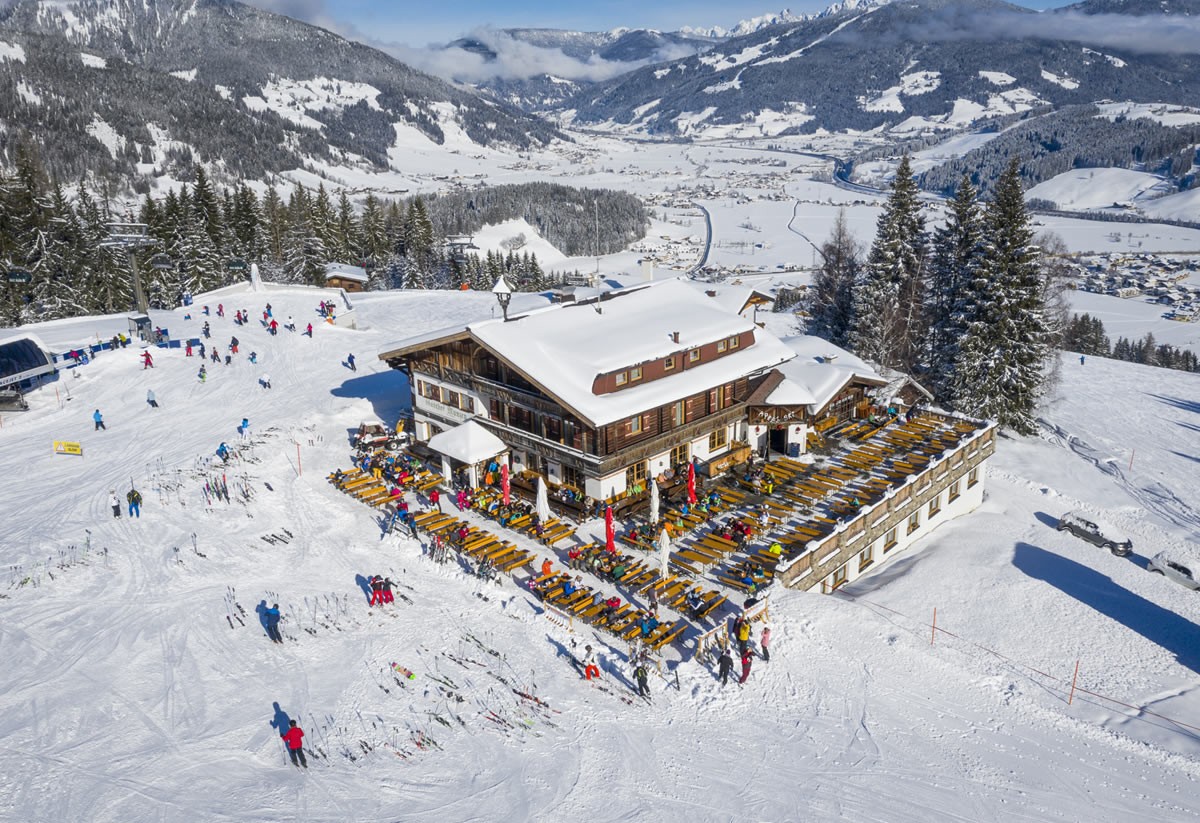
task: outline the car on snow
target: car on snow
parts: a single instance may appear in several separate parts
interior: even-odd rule
[[[1107,524],[1100,523],[1093,517],[1077,511],[1070,511],[1061,516],[1056,528],[1060,531],[1068,531],[1080,538],[1102,548],[1106,548],[1116,556],[1125,557],[1132,553],[1132,541]]]
[[[1152,573],[1162,575],[1192,590],[1200,590],[1200,557],[1178,550],[1168,549],[1158,553],[1148,561],[1148,570]]]

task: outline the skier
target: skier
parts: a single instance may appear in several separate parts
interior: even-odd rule
[[[223,308],[223,304],[218,304],[217,311],[217,316],[223,318],[224,314]]]
[[[638,687],[638,695],[649,700],[649,690],[647,681],[648,675],[648,670],[645,662],[640,659],[634,671],[634,675],[637,681]]]
[[[719,675],[722,686],[727,685],[729,676],[732,670],[733,663],[728,646],[722,648],[721,653],[718,659],[719,671]]]
[[[154,408],[159,408],[156,398],[156,396],[153,390],[147,390],[147,404]]]
[[[237,430],[241,439],[248,439],[249,435],[249,423],[248,418],[243,418]]]
[[[257,353],[252,351],[249,356],[249,362],[252,364],[257,364]]]
[[[292,316],[289,314],[286,321],[285,328],[290,331],[295,332],[296,328]]]
[[[102,429],[107,430],[101,412],[96,408],[93,415],[94,425],[94,432]]]
[[[136,489],[132,488],[126,495],[128,504],[130,517],[136,517],[140,518],[140,507],[142,500],[142,495]]]
[[[260,379],[260,383],[264,389],[271,389],[271,381],[269,375],[264,373]]]
[[[308,323],[305,334],[311,338],[312,338],[313,334],[313,327],[311,323]]]
[[[226,356],[225,354],[224,364],[228,366],[229,365],[231,365],[232,359],[232,354],[227,354]]]
[[[110,490],[109,504],[112,509],[114,518],[120,518],[121,514],[121,508],[119,500],[116,495],[114,490]]]
[[[368,606],[382,605],[384,603],[383,584],[383,578],[377,575],[373,575],[367,580],[371,590],[371,598]]]
[[[749,676],[751,668],[753,656],[751,652],[748,649],[742,656],[741,661],[742,673],[738,681],[739,685],[744,684],[747,680]]]
[[[346,362],[348,367],[352,371],[356,371],[355,359],[353,353],[349,354]]]
[[[210,339],[211,335],[211,332],[209,324],[206,320],[202,327],[202,333],[205,339]]]
[[[759,645],[760,655],[765,662],[769,662],[770,658],[769,651],[769,645],[771,634],[770,626],[766,624],[761,631]]]
[[[440,499],[440,492],[435,488],[429,492],[429,500],[431,509],[436,509],[440,515],[441,512]]]
[[[298,767],[308,768],[304,752],[302,746],[302,741],[304,733],[294,720],[290,720],[288,731],[281,736],[286,743],[291,762]]]
[[[231,337],[230,348],[232,354],[237,354],[239,342],[236,336]]]
[[[216,363],[220,362],[220,357],[218,348],[214,346],[212,350],[210,358],[211,362]]]
[[[221,442],[216,452],[216,455],[221,458],[223,462],[227,462],[229,457],[229,448],[225,442]]]
[[[418,529],[414,514],[410,511],[407,516],[407,522],[413,539],[419,539]]]
[[[274,604],[271,608],[264,610],[264,617],[265,627],[269,638],[276,643],[283,643],[283,639],[278,627],[281,619],[280,609],[278,604]]]
[[[1085,355],[1080,355],[1080,364],[1082,367],[1085,363]]]
[[[596,656],[590,644],[585,647],[585,653],[583,661],[585,680],[589,681],[594,676],[599,679],[600,673],[597,665]]]
[[[191,341],[190,340],[186,343],[185,352],[185,357],[193,357],[193,350]]]
[[[205,365],[202,364],[199,370],[198,374],[198,378],[202,383],[206,382],[206,378],[207,374],[206,370]]]
[[[745,655],[748,651],[751,634],[750,622],[741,614],[735,622],[735,636],[737,640],[740,654]]]
[[[277,330],[278,324],[276,320],[272,318],[269,324],[270,334],[273,336],[277,335]]]
[[[389,604],[394,603],[394,596],[393,591],[395,584],[388,578],[384,578],[381,583],[381,589],[384,603]]]
[[[206,357],[206,346],[202,341],[199,346],[198,354],[201,360],[204,360]]]

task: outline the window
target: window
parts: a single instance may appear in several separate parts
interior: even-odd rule
[[[647,465],[645,461],[640,461],[631,465],[626,472],[626,490],[632,492],[638,487],[644,489],[647,473],[646,469]]]
[[[644,431],[643,416],[638,415],[630,419],[629,424],[629,434],[639,434]]]
[[[620,372],[615,375],[616,386],[620,387],[627,384],[628,380],[628,372]]]
[[[727,428],[723,427],[713,431],[709,437],[708,448],[710,453],[723,449],[727,445],[728,439],[728,433]]]
[[[968,475],[967,482],[968,488],[973,487],[978,481],[978,467],[976,467],[971,469]]]
[[[835,589],[844,583],[847,578],[847,569],[845,563],[834,571],[831,576],[831,588]]]
[[[720,386],[709,391],[709,397],[710,411],[713,412],[726,408],[730,405],[732,393],[729,386]]]
[[[952,483],[949,488],[948,502],[952,503],[960,497],[961,493],[961,485],[962,483],[961,478]]]
[[[576,489],[576,491],[580,491],[580,471],[572,465],[564,465],[563,470],[563,485]]]
[[[681,400],[672,405],[672,425],[676,427],[681,426],[686,422],[686,406],[685,401]]]
[[[663,367],[664,371],[670,371],[674,369],[676,361],[674,356],[669,356],[664,359],[663,363]]]
[[[490,419],[504,422],[503,406],[500,400],[496,398],[489,398],[489,415]]]
[[[740,344],[739,338],[736,336],[729,338],[729,350],[737,349]]]
[[[681,465],[690,461],[690,443],[684,443],[674,447],[671,451],[670,456],[670,464],[672,467]]]
[[[537,433],[535,427],[535,415],[530,411],[521,407],[515,406],[509,406],[509,424],[514,427],[533,433]]]
[[[897,545],[897,529],[894,527],[887,531],[884,537],[884,543],[883,550],[885,553],[889,551]]]
[[[475,399],[469,396],[463,395],[461,399],[460,406],[461,409],[469,413],[475,413]]]
[[[560,419],[548,415],[544,420],[545,437],[549,440],[556,442],[562,442],[562,423]]]
[[[728,345],[728,340],[722,340],[717,342],[717,353],[723,353],[727,351]]]
[[[440,387],[428,383],[424,383],[424,396],[429,399],[439,402],[441,401],[441,391]]]
[[[930,502],[928,508],[928,517],[931,518],[935,516],[940,512],[941,506],[941,494],[937,493]]]
[[[869,567],[873,562],[873,546],[869,546],[860,552],[858,558],[858,567],[860,573]]]
[[[460,398],[458,392],[448,389],[444,392],[443,402],[447,405],[457,407],[459,406]]]
[[[918,510],[911,515],[908,521],[907,534],[911,535],[920,527],[920,514]]]
[[[688,354],[688,358],[690,363],[695,363],[700,361],[701,357],[701,353],[699,349],[691,349]]]
[[[642,367],[634,367],[630,369],[629,376],[630,381],[634,382],[638,381],[642,379]]]

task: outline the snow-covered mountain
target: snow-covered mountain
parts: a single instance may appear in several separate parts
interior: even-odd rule
[[[65,181],[92,173],[130,181],[142,174],[173,172],[198,160],[221,166],[231,174],[257,178],[317,161],[359,162],[379,168],[389,166],[389,152],[397,146],[397,130],[423,135],[435,145],[451,139],[467,147],[506,144],[523,148],[548,142],[557,134],[551,126],[418,71],[378,51],[293,19],[229,0],[17,0],[0,13],[0,121],[39,144],[45,164]]]
[[[744,19],[729,29],[718,26],[703,28],[682,27],[680,33],[722,39],[749,35],[769,27],[783,24],[803,22],[839,14],[850,10],[863,9],[884,4],[892,0],[841,0],[820,11],[809,13],[795,13],[788,9]]]
[[[1193,105],[1200,101],[1200,63],[1195,52],[1198,0],[1170,0],[1155,12],[1142,0],[1087,2],[1068,11],[1041,14],[997,0],[896,0],[890,3],[850,5],[804,21],[777,24],[724,42],[705,53],[637,71],[581,91],[563,106],[567,121],[675,136],[724,135],[769,136],[791,132],[889,129],[899,133],[958,129],[990,117],[1108,99]],[[1137,26],[1122,27],[1114,14],[1139,15]]]

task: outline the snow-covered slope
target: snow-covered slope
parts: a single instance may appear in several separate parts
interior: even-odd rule
[[[1002,441],[982,511],[951,524],[841,597],[779,592],[772,595],[773,659],[755,663],[747,685],[723,687],[682,648],[668,654],[664,679],[652,678],[653,707],[621,699],[630,692],[623,647],[587,630],[567,631],[510,584],[482,589],[456,565],[437,566],[408,539],[381,539],[372,512],[327,484],[325,474],[347,464],[347,432],[364,419],[394,420],[407,398],[404,378],[371,357],[394,339],[493,311],[490,294],[387,293],[355,297],[358,331],[318,324],[313,339],[209,318],[222,348],[237,333],[242,353],[231,366],[210,365],[206,384],[180,350],[159,351],[154,370],[142,370],[135,349],[104,355],[33,393],[31,412],[4,415],[0,432],[0,536],[6,567],[0,595],[0,817],[16,821],[306,820],[844,820],[1191,820],[1200,755],[1194,732],[1079,692],[1067,706],[1068,681],[1078,658],[1080,686],[1195,724],[1196,595],[1138,568],[1145,555],[1200,533],[1194,466],[1200,450],[1194,375],[1095,360],[1066,362],[1043,439]],[[1084,508],[1117,522],[1135,541],[1136,557],[1124,561],[1052,529],[1066,508]],[[224,296],[223,305],[310,321],[325,292],[287,290]],[[315,752],[305,773],[288,765],[274,726],[284,715],[300,721]],[[378,571],[403,581],[395,607],[368,610],[360,579]],[[598,647],[607,692],[582,683],[567,660],[585,642]],[[133,481],[147,498],[141,519],[113,518],[105,499]],[[206,463],[246,415],[252,436],[225,470]],[[282,604],[286,644],[269,644],[257,624],[256,604]],[[62,343],[113,333],[111,319],[47,330]],[[197,333],[201,319],[195,306],[189,321],[179,311],[152,315],[176,336]],[[234,503],[206,502],[203,484],[224,472]],[[51,454],[56,438],[83,442],[83,458]],[[931,647],[928,623],[934,607],[945,630]],[[413,669],[415,680],[393,679],[392,662]],[[108,431],[92,432],[94,408],[104,411]],[[357,373],[340,364],[350,351],[359,356]],[[147,387],[157,392],[158,411],[143,402]],[[269,392],[255,382],[266,371],[274,381]]]

